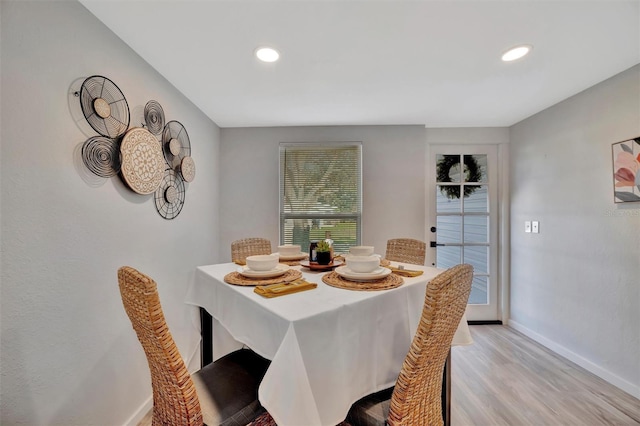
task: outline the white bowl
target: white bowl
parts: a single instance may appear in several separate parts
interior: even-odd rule
[[[349,249],[349,253],[352,255],[357,256],[369,256],[373,254],[374,252],[374,247],[372,246],[354,246]]]
[[[293,256],[297,255],[301,253],[301,246],[299,245],[290,244],[287,244],[283,245],[279,245],[278,247],[278,251],[280,255],[285,256]]]
[[[260,255],[248,256],[246,259],[246,264],[249,268],[254,271],[269,271],[274,269],[278,265],[279,261],[279,256],[276,252],[276,254],[264,255]]]
[[[347,266],[352,272],[361,273],[369,273],[379,268],[380,262],[380,258],[377,256],[370,255],[372,256],[351,256],[347,257],[346,262]]]

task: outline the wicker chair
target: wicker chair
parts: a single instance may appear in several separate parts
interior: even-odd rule
[[[177,426],[206,424],[211,425],[246,425],[265,411],[258,401],[257,395],[258,386],[270,362],[247,349],[235,351],[204,367],[192,376],[188,372],[183,360],[175,344],[165,320],[158,293],[156,283],[150,278],[130,267],[125,266],[118,270],[118,280],[123,304],[146,354],[151,374],[153,397],[153,412],[152,425],[159,426],[173,425]]]
[[[443,370],[454,334],[465,310],[470,292],[473,270],[471,265],[464,264],[455,266],[440,274],[428,283],[422,315],[417,331],[403,365],[395,386],[365,397],[353,404],[346,420],[352,425],[385,425],[385,418],[389,426],[398,426],[443,425],[442,406],[442,388]]]
[[[246,257],[254,255],[268,254],[272,253],[271,243],[270,240],[263,238],[247,238],[238,240],[232,242],[231,247],[232,261],[239,264],[245,264]]]
[[[399,238],[397,239],[388,239],[387,244],[385,258],[392,261],[415,264],[424,266],[426,253],[426,243],[419,240],[407,238]]]

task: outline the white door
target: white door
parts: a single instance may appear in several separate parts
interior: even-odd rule
[[[498,200],[497,146],[492,145],[438,146],[432,145],[429,150],[429,192],[428,197],[430,214],[428,235],[430,235],[427,253],[427,263],[445,269],[460,263],[468,263],[474,266],[474,276],[466,313],[469,321],[494,321],[500,319],[498,304],[498,231]]]

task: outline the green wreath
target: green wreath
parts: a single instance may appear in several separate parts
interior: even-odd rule
[[[444,155],[437,163],[436,174],[437,172],[437,182],[451,182],[450,173],[450,169],[460,163],[460,156],[456,155]],[[473,155],[464,155],[464,165],[467,168],[461,172],[467,175],[464,182],[476,182],[480,181],[482,174],[481,168]],[[460,186],[454,186],[444,185],[440,187],[441,193],[450,199],[460,198]],[[477,190],[479,186],[464,185],[464,197],[467,197]]]

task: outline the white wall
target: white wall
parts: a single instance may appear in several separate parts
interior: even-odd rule
[[[640,396],[640,203],[614,204],[613,196],[611,143],[640,136],[640,66],[636,66],[511,127],[511,325],[639,398]],[[524,234],[524,220],[539,220],[540,234]]]
[[[118,267],[129,264],[152,276],[157,281],[167,320],[184,358],[194,358],[197,367],[199,334],[193,319],[194,309],[183,303],[185,291],[197,265],[218,262],[219,167],[218,162],[219,128],[76,1],[1,1],[2,76],[1,177],[1,413],[1,425],[123,425],[141,409],[150,408],[151,385],[145,356],[121,304],[116,273]],[[133,194],[118,178],[91,180],[77,161],[77,148],[88,136],[75,121],[68,100],[70,87],[75,80],[99,73],[112,79],[124,93],[138,125],[142,106],[153,98],[162,104],[167,118],[181,121],[188,131],[197,168],[195,181],[188,185],[185,205],[178,218],[168,221],[157,215],[152,197]],[[142,23],[141,30],[153,37],[153,23]]]
[[[387,239],[398,237],[425,239],[425,130],[424,126],[339,126],[333,127],[243,128],[222,129],[220,150],[221,174],[226,178],[221,190],[221,231],[219,248],[222,260],[231,261],[230,245],[233,240],[253,236],[270,238],[274,250],[279,243],[279,142],[361,141],[363,145],[363,194],[362,243],[368,245],[373,245],[378,253],[384,254]]]

